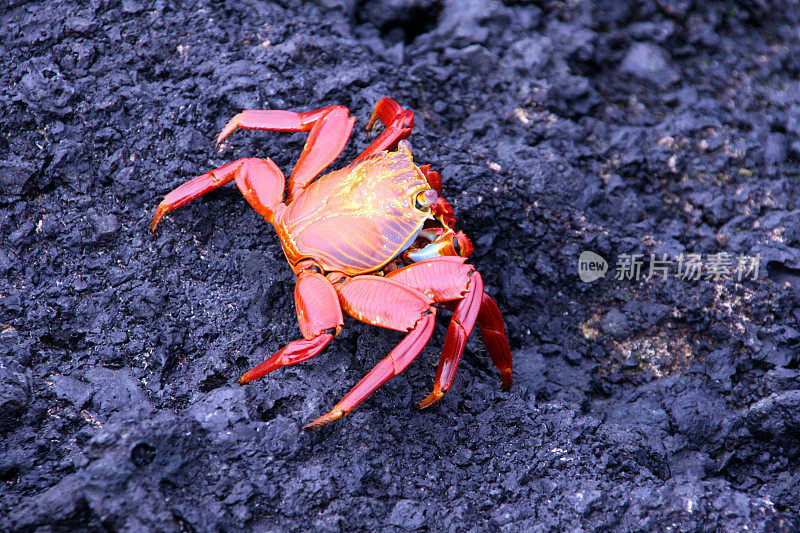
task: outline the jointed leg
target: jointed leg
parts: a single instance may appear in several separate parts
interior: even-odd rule
[[[318,120],[331,111],[337,108],[346,114],[348,110],[343,106],[331,106],[308,112],[297,112],[282,110],[244,110],[230,119],[219,134],[216,140],[217,146],[238,129],[295,132],[310,131]]]
[[[468,264],[464,264],[465,258],[456,256],[443,256],[419,262],[386,274],[386,278],[409,286],[428,295],[454,311],[453,317],[448,329],[435,380],[434,391],[419,405],[424,409],[439,400],[451,385],[467,339],[477,320],[492,360],[500,371],[504,389],[511,385],[511,355],[501,314],[494,301],[483,292],[483,284],[479,274]]]
[[[431,308],[419,320],[404,339],[382,360],[349,392],[334,407],[330,412],[305,426],[306,429],[314,428],[344,416],[390,379],[398,375],[413,361],[429,340],[435,326],[435,309]]]
[[[310,339],[302,339],[293,341],[258,365],[245,373],[237,382],[241,384],[246,384],[271,372],[279,368],[296,364],[312,358],[324,349],[333,338],[333,334],[326,334],[324,333]]]
[[[234,180],[245,197],[260,214],[270,221],[275,211],[282,202],[285,177],[271,159],[248,158],[235,161],[190,180],[167,194],[157,208],[151,226],[154,231],[166,213]]]
[[[336,291],[325,277],[310,270],[301,270],[298,275],[295,291],[295,303],[301,330],[305,338],[293,341],[260,364],[244,374],[238,383],[246,383],[263,376],[279,368],[304,361],[318,354],[339,332],[343,323],[341,309]]]
[[[483,290],[483,283],[478,271],[472,270],[463,299],[458,302],[447,331],[434,383],[434,390],[420,403],[419,408],[429,407],[440,400],[451,385],[466,344],[467,339],[473,328],[479,312]]]
[[[291,201],[304,189],[328,166],[337,158],[342,151],[351,133],[356,117],[348,117],[348,110],[338,105],[315,122],[298,160],[289,179],[289,201]]]
[[[316,427],[344,416],[390,379],[403,371],[425,346],[433,331],[435,323],[435,308],[431,306],[432,300],[424,294],[402,284],[382,277],[365,275],[353,278],[335,286],[344,310],[351,316],[367,323],[401,331],[408,331],[407,336],[382,360],[329,412],[306,426],[306,428]]]
[[[316,176],[336,159],[343,149],[350,135],[355,121],[355,117],[349,117],[349,112],[345,106],[331,106],[317,110],[303,113],[275,110],[246,110],[238,114],[226,124],[216,140],[218,145],[238,128],[246,129],[280,131],[301,132],[308,131],[309,135],[302,152],[289,179],[289,202],[302,191]]]
[[[512,384],[512,356],[505,330],[504,321],[495,301],[488,294],[483,293],[480,310],[476,319],[485,345],[493,362],[500,372],[503,389],[508,390]]]

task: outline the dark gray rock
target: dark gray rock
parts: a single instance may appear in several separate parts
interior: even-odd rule
[[[670,65],[667,55],[661,47],[648,43],[638,42],[633,44],[625,56],[620,67],[621,72],[631,75],[640,80],[650,82],[663,89],[667,88],[678,80],[679,76],[675,69]]]
[[[800,390],[790,390],[779,393],[775,393],[758,401],[748,409],[744,416],[746,422],[751,431],[761,438],[773,441],[788,443],[795,447],[797,446],[796,436],[800,428]]]
[[[389,524],[396,526],[406,531],[417,530],[426,524],[426,504],[410,500],[401,500],[396,503],[392,509],[388,519]]]
[[[0,160],[0,194],[5,195],[18,195],[23,192],[36,171],[36,164],[21,157],[17,156]]]
[[[6,433],[20,425],[24,420],[23,415],[28,411],[30,400],[30,386],[26,376],[20,366],[12,361],[7,360],[0,363],[0,434]]]
[[[0,13],[4,37],[0,59],[0,373],[0,531],[259,531],[462,530],[491,531],[769,531],[796,530],[800,514],[797,405],[800,302],[800,146],[798,5],[792,2],[545,2],[430,0],[283,2],[82,2],[57,0],[31,5],[13,0]],[[213,151],[213,136],[242,108],[306,111],[341,103],[358,121],[333,170],[345,166],[375,137],[362,129],[376,101],[386,95],[415,111],[414,160],[442,172],[444,194],[476,248],[471,260],[503,314],[514,359],[515,385],[505,393],[477,331],[470,336],[453,383],[438,405],[420,413],[415,407],[430,389],[451,313],[441,310],[432,339],[416,360],[343,419],[313,432],[301,427],[333,407],[404,335],[345,319],[343,330],[322,354],[247,385],[234,383],[244,372],[300,336],[293,300],[294,279],[273,229],[230,184],[169,213],[154,236],[148,226],[163,195],[196,176],[243,157],[270,157],[289,176],[308,134],[238,130],[219,154]],[[574,268],[583,249],[605,256],[612,273],[621,254],[640,254],[646,271],[651,253],[672,258],[670,276],[581,283]],[[758,275],[687,278],[676,276],[679,257],[699,253],[703,263],[723,251],[734,264],[758,256]]]

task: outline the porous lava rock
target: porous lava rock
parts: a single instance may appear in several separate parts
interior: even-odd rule
[[[0,459],[0,531],[356,531],[428,529],[434,531],[664,530],[789,531],[800,529],[798,417],[800,382],[800,139],[800,7],[791,1],[656,1],[368,0],[268,1],[6,0],[0,14]],[[239,131],[220,154],[213,151],[214,136],[242,108],[308,110],[341,103],[359,119],[338,168],[371,140],[362,129],[376,101],[385,95],[416,111],[415,159],[442,172],[445,194],[477,247],[472,260],[504,314],[515,360],[515,386],[505,394],[477,334],[471,338],[451,391],[427,413],[414,408],[430,387],[446,325],[444,311],[430,344],[415,362],[343,420],[309,433],[300,427],[331,408],[402,336],[349,320],[325,354],[242,387],[235,382],[243,372],[299,335],[293,307],[293,281],[272,228],[250,208],[235,187],[224,188],[170,214],[153,237],[148,222],[164,194],[194,176],[240,157],[270,157],[286,171],[298,157],[305,135]],[[739,280],[729,275],[685,279],[651,273],[649,257],[760,257],[760,269]],[[577,275],[577,257],[587,249],[609,261],[605,278],[586,284]],[[637,280],[626,278],[616,265],[636,255],[645,260]]]

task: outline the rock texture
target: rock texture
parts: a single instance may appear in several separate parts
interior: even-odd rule
[[[800,351],[800,8],[792,1],[639,1],[347,0],[244,2],[107,0],[30,2],[6,0],[0,21],[0,477],[0,530],[328,531],[429,529],[435,531],[656,530],[794,531],[800,528]],[[360,119],[339,166],[370,142],[362,128],[377,99],[389,95],[418,113],[412,142],[417,161],[439,170],[462,227],[477,243],[473,261],[504,312],[515,358],[516,386],[505,394],[478,336],[471,339],[453,387],[435,409],[419,413],[414,405],[428,393],[447,322],[441,320],[432,341],[415,363],[346,418],[316,432],[300,427],[331,407],[401,336],[351,321],[324,355],[243,387],[234,382],[244,371],[299,335],[292,303],[292,279],[273,231],[231,186],[170,214],[154,238],[147,226],[162,195],[188,179],[238,157],[270,156],[285,170],[297,159],[304,135],[238,132],[219,155],[212,151],[214,137],[226,120],[243,108],[307,110],[341,103]],[[589,249],[615,265],[626,254],[761,254],[758,279],[662,279],[579,281],[576,258]]]

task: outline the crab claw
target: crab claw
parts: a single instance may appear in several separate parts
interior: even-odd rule
[[[414,263],[442,256],[454,256],[467,257],[472,253],[473,249],[471,241],[462,232],[454,233],[450,228],[438,234],[432,230],[421,234],[426,237],[431,233],[432,240],[430,243],[418,249],[414,249],[405,254],[408,260]]]
[[[395,101],[389,98],[383,98],[377,103],[371,116],[365,128],[367,131],[371,131],[378,120],[388,127],[395,126],[395,120],[397,123],[397,127],[410,130],[414,125],[414,115],[413,111],[405,110]]]
[[[425,165],[421,165],[418,167],[425,177],[430,186],[441,196],[442,192],[442,185],[441,176],[439,172],[430,169],[430,163]]]
[[[455,234],[455,242],[454,244],[456,248],[457,254],[462,257],[468,257],[474,251],[474,247],[470,239],[461,231],[460,231]]]
[[[455,226],[456,222],[454,211],[450,203],[443,197],[439,196],[435,203],[431,207],[431,211],[434,217],[440,220],[445,227],[452,228]]]

